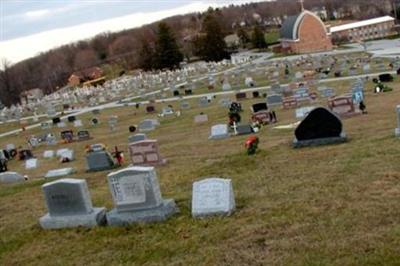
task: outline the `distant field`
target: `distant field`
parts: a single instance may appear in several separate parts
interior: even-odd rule
[[[84,148],[86,144],[105,143],[110,149],[116,146],[127,152],[128,126],[139,122],[146,117],[156,117],[144,114],[144,108],[127,107],[106,110],[97,116],[101,122],[97,127],[90,126],[88,120],[95,115],[87,114],[81,117],[94,139],[86,142],[59,145],[55,148],[74,148],[77,160],[64,166],[55,159],[46,160],[42,158],[43,151],[53,147],[41,146],[33,151],[40,160],[39,169],[27,172],[20,161],[12,161],[9,165],[10,169],[30,176],[31,181],[17,185],[0,185],[0,265],[294,265],[398,265],[400,258],[400,173],[399,154],[400,140],[393,137],[396,124],[395,106],[400,103],[400,81],[391,84],[395,91],[377,95],[372,93],[372,83],[368,83],[366,103],[369,114],[344,120],[344,127],[350,141],[346,144],[298,149],[292,149],[293,130],[278,130],[269,125],[259,132],[260,150],[255,156],[247,156],[244,149],[245,135],[211,142],[208,138],[212,124],[227,123],[227,110],[217,106],[219,97],[207,108],[197,108],[197,100],[191,100],[192,109],[182,112],[182,117],[160,119],[162,125],[147,135],[159,140],[161,154],[168,159],[168,164],[157,169],[162,195],[166,198],[174,198],[182,212],[163,223],[135,225],[117,228],[69,229],[54,231],[43,231],[38,224],[38,219],[47,212],[41,188],[44,174],[50,169],[73,166],[78,172],[71,177],[87,179],[94,206],[114,207],[106,179],[107,172],[85,173]],[[192,181],[209,176],[232,177],[237,207],[237,211],[230,217],[193,220],[190,215]],[[16,136],[0,139],[1,148],[8,143],[23,145],[27,136],[42,133],[39,128]],[[295,122],[294,110],[276,109],[280,126]],[[249,99],[243,102],[242,121],[247,122],[250,117],[250,105],[260,100]],[[106,119],[112,115],[119,115],[118,131],[110,133]],[[210,122],[197,125],[193,124],[193,116],[201,112],[208,114]],[[351,82],[329,83],[340,93],[349,92]],[[326,105],[326,98],[310,105]],[[0,133],[10,129],[1,125]],[[173,105],[177,110],[179,103],[174,101]],[[127,153],[125,167],[130,161]],[[60,129],[52,129],[59,135]],[[158,111],[163,105],[157,104]]]

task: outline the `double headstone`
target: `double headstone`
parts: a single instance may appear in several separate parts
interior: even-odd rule
[[[134,223],[163,221],[179,211],[173,199],[163,199],[161,195],[160,189],[156,173],[154,167],[131,167],[109,174],[107,177],[115,208],[106,214],[108,224],[112,226],[123,226]]]
[[[162,158],[159,152],[158,144],[157,140],[153,140],[145,139],[145,140],[134,142],[129,144],[129,151],[132,162],[133,165],[140,166],[148,166],[161,165],[166,163],[166,159]]]
[[[45,229],[55,229],[75,227],[83,226],[84,227],[91,227],[105,224],[105,208],[93,208],[92,203],[88,189],[87,184],[85,180],[71,179],[61,179],[53,182],[44,184],[42,187],[45,197],[48,213],[44,216],[40,218],[40,225]]]

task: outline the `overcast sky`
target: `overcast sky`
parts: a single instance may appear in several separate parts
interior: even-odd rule
[[[174,15],[206,10],[210,6],[217,7],[232,4],[239,4],[251,2],[259,2],[263,0],[143,0],[27,0],[0,0],[0,58],[6,58],[13,63],[34,56],[43,51],[71,42],[92,37],[102,32],[109,31],[117,31],[147,24]]]

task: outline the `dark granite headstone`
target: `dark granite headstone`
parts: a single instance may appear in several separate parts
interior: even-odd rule
[[[260,111],[268,110],[268,108],[267,103],[264,102],[262,103],[253,104],[252,107],[253,113],[256,113]]]
[[[61,119],[58,117],[56,117],[52,119],[53,124],[57,124],[61,122]]]
[[[343,132],[343,128],[341,120],[333,113],[327,109],[322,107],[320,107],[312,110],[296,129],[295,132],[295,137],[294,146],[297,147],[328,144],[343,142],[346,140],[345,134]]]
[[[68,122],[74,122],[76,119],[76,117],[74,116],[70,116],[67,118]]]

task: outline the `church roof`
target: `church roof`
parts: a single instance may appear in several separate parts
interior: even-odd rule
[[[293,38],[293,34],[295,30],[298,31],[295,29],[295,25],[298,19],[300,15],[301,14],[294,16],[289,16],[284,22],[281,28],[280,33],[281,39],[288,39],[292,40]]]
[[[310,15],[319,21],[319,22],[325,29],[326,30],[324,23],[322,22],[320,18],[313,13],[307,10],[303,10],[300,14],[293,16],[289,16],[284,22],[281,28],[280,33],[280,38],[283,40],[292,40],[294,41],[298,39],[298,31],[300,26],[303,19],[307,14]]]

